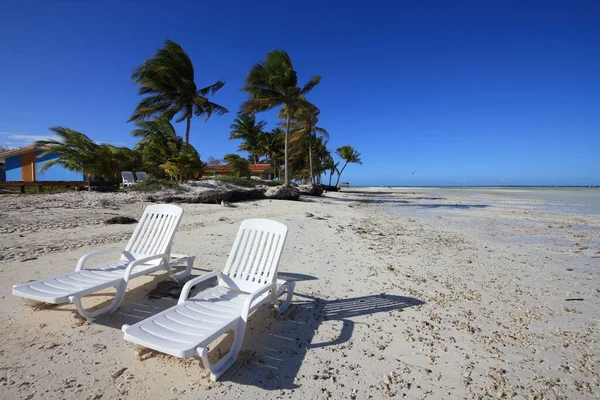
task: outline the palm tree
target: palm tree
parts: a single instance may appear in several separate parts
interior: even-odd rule
[[[323,164],[326,158],[332,156],[326,145],[327,143],[324,137],[317,137],[313,144],[313,155],[315,159],[314,170],[314,176],[317,183],[319,184],[321,183],[322,175],[326,170],[323,166]]]
[[[40,140],[34,144],[44,149],[39,157],[49,154],[57,154],[56,158],[43,164],[42,172],[55,165],[60,165],[69,170],[83,173],[89,182],[92,176],[105,179],[110,182],[118,182],[120,178],[120,171],[137,169],[140,165],[141,158],[138,152],[129,148],[97,143],[84,134],[65,127],[54,127],[49,129],[58,136],[60,140]]]
[[[362,162],[360,158],[361,154],[357,151],[350,145],[344,145],[337,149],[336,152],[345,162],[343,167],[338,173],[338,178],[336,184],[338,187],[341,175],[346,167],[349,163],[356,163],[362,165]]]
[[[45,150],[39,155],[41,157],[51,153],[56,154],[57,158],[46,162],[42,167],[42,172],[55,165],[60,165],[69,170],[83,173],[89,181],[93,175],[104,169],[102,157],[107,155],[100,150],[100,146],[84,134],[65,127],[59,127],[50,128],[61,140],[42,140],[36,141],[35,145],[43,148]]]
[[[231,173],[236,176],[241,177],[249,178],[250,174],[249,165],[248,161],[236,154],[227,154],[224,156],[224,160],[230,168]]]
[[[224,82],[218,81],[209,86],[198,89],[194,80],[194,67],[187,53],[176,43],[166,39],[164,48],[157,51],[156,55],[135,69],[131,77],[135,84],[140,86],[138,93],[143,96],[148,95],[140,101],[128,122],[137,121],[159,117],[164,117],[170,120],[179,115],[175,122],[186,121],[185,143],[189,143],[191,120],[193,115],[199,116],[204,115],[207,121],[213,113],[220,115],[227,113],[227,109],[208,100],[207,96],[216,92],[223,87]]]
[[[302,87],[297,86],[297,75],[289,56],[284,50],[277,50],[267,53],[264,62],[255,64],[247,76],[242,90],[248,93],[249,99],[242,106],[242,111],[249,113],[255,113],[270,110],[277,107],[285,106],[286,122],[284,157],[285,168],[284,179],[285,186],[290,186],[288,162],[289,150],[289,138],[291,117],[298,108],[307,103],[304,96],[312,90],[322,79],[318,76],[313,76],[310,81]]]
[[[148,121],[140,121],[136,122],[136,128],[130,133],[136,137],[141,137],[140,141],[136,143],[135,148],[141,153],[142,159],[142,163],[146,171],[157,177],[164,176],[166,170],[160,166],[164,164],[170,159],[172,160],[178,156],[184,144],[182,137],[178,136],[172,124],[165,118],[157,118],[159,119]]]
[[[337,168],[339,164],[339,162],[334,162],[334,159],[330,156],[329,156],[324,159],[322,166],[323,170],[329,172],[329,181],[328,186],[331,186],[331,182],[333,174],[334,173],[339,170]]]
[[[291,126],[293,133],[289,143],[300,144],[301,140],[306,140],[306,146],[308,149],[309,178],[311,183],[314,183],[313,150],[314,145],[313,136],[316,138],[318,133],[327,139],[329,138],[328,132],[323,128],[317,126],[318,122],[318,115],[320,114],[320,110],[315,106],[307,102],[298,108],[292,117]],[[285,118],[285,106],[279,113],[281,118]],[[282,125],[286,126],[286,122]]]
[[[238,116],[230,127],[232,130],[230,134],[230,139],[242,139],[243,141],[238,148],[239,151],[247,151],[251,156],[254,163],[258,163],[260,156],[264,154],[260,146],[261,136],[264,133],[263,128],[268,124],[264,121],[256,121],[255,115],[241,113]]]
[[[137,121],[136,128],[132,132],[133,137],[134,136],[143,138],[135,145],[135,149],[140,152],[144,168],[156,176],[160,176],[164,174],[175,180],[184,180],[192,178],[197,178],[201,173],[203,169],[203,164],[195,148],[190,144],[185,143],[181,137],[177,135],[173,125],[165,118],[160,118],[152,121]]]
[[[274,175],[278,175],[280,180],[281,178],[280,169],[281,161],[284,155],[284,132],[280,128],[276,128],[269,132],[263,132],[260,139],[259,144],[263,154],[267,156],[268,161],[273,169]]]

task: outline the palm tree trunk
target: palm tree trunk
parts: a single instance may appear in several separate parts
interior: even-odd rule
[[[289,177],[289,173],[288,144],[288,140],[290,128],[290,122],[291,118],[290,114],[290,109],[291,108],[287,107],[287,123],[285,136],[284,159],[285,164],[284,167],[285,167],[284,174],[284,185],[287,187],[291,186],[290,185]]]
[[[191,115],[188,115],[187,119],[186,120],[186,125],[185,142],[187,144],[189,144],[189,138],[191,122]]]
[[[334,171],[330,170],[329,181],[328,186],[331,186],[331,182],[333,174],[333,172]]]
[[[309,170],[310,180],[311,184],[314,184],[313,168],[312,149],[312,133],[309,131],[309,157]]]
[[[348,164],[348,162],[346,162],[343,167],[340,171],[338,175],[337,182],[336,181],[336,186],[340,185],[339,184],[339,180],[340,182],[341,175]]]

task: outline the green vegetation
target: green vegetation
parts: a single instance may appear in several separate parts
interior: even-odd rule
[[[250,176],[249,164],[247,160],[235,154],[227,154],[224,156],[224,160],[228,165],[233,176],[242,177],[249,178]]]
[[[126,147],[120,147],[104,144],[98,144],[82,133],[63,127],[54,127],[49,129],[58,136],[60,140],[45,140],[37,141],[36,144],[44,148],[41,157],[49,153],[55,153],[59,157],[45,163],[42,168],[42,173],[54,165],[61,165],[67,169],[75,171],[82,171],[89,181],[93,178],[114,182],[120,181],[120,171],[133,169],[139,162],[139,153]]]
[[[335,162],[333,158],[331,156],[327,156],[323,161],[321,165],[323,172],[328,172],[329,174],[329,181],[328,185],[331,186],[331,182],[334,172],[338,172],[338,168],[339,162]]]
[[[291,59],[284,50],[275,50],[267,54],[264,62],[256,64],[247,75],[245,84],[242,90],[248,93],[249,99],[240,107],[244,112],[255,113],[270,110],[281,106],[286,118],[284,148],[284,186],[290,186],[289,149],[289,140],[292,116],[300,107],[309,107],[309,103],[304,96],[310,92],[320,81],[321,77],[315,76],[301,88],[297,86],[297,74],[293,67]]]
[[[230,139],[243,139],[242,143],[238,147],[238,151],[245,151],[249,153],[252,159],[253,163],[258,163],[260,158],[263,154],[263,147],[264,135],[263,128],[267,123],[263,121],[256,122],[256,116],[242,113],[238,115],[231,127]]]
[[[338,178],[335,186],[339,185],[339,180],[340,182],[341,175],[346,167],[350,163],[356,163],[362,165],[362,161],[360,158],[361,154],[357,151],[350,145],[344,145],[336,150],[337,154],[345,161],[344,165],[338,173]]]
[[[221,80],[199,90],[196,86],[194,68],[188,54],[175,42],[166,40],[163,48],[133,71],[131,78],[139,88],[138,93],[143,96],[128,122],[136,122],[131,135],[139,139],[133,149],[97,143],[83,133],[64,127],[49,128],[58,136],[59,140],[43,140],[35,143],[45,149],[43,154],[54,153],[59,157],[44,164],[44,170],[54,165],[61,165],[66,169],[83,172],[88,179],[117,183],[121,181],[120,171],[146,171],[152,180],[135,186],[135,190],[153,190],[157,188],[179,188],[177,182],[201,178],[205,166],[197,150],[189,143],[192,116],[203,116],[208,119],[214,114],[223,115],[229,111],[225,108],[207,99],[224,86]],[[335,171],[338,175],[337,184],[348,163],[361,163],[360,154],[350,146],[341,146],[335,153],[345,162],[340,171],[327,146],[330,132],[319,126],[320,110],[305,97],[322,81],[318,75],[300,87],[290,56],[284,50],[275,50],[266,54],[264,61],[256,64],[250,69],[242,89],[248,96],[230,127],[230,139],[241,140],[237,150],[249,153],[248,160],[236,154],[228,154],[223,157],[233,176],[217,176],[213,178],[253,188],[257,182],[248,179],[250,175],[249,162],[270,165],[279,181],[283,180],[288,187],[293,179],[300,182],[320,183],[324,173],[329,173],[329,185]],[[280,124],[266,131],[266,121],[257,121],[256,113],[279,109]],[[184,137],[178,135],[172,122],[174,118],[176,123],[186,121]]]
[[[260,182],[247,178],[240,177],[231,175],[217,175],[210,178],[218,181],[227,182],[238,186],[245,187],[256,187]]]
[[[181,186],[178,182],[170,180],[153,178],[154,177],[150,177],[146,182],[139,182],[134,185],[129,187],[130,190],[145,192],[149,192],[154,191],[166,189],[172,189],[178,191],[185,191],[185,188]]]
[[[193,65],[188,55],[179,45],[172,41],[166,39],[164,48],[159,50],[154,57],[146,61],[134,71],[131,77],[135,84],[139,85],[139,95],[148,95],[140,101],[129,121],[137,121],[161,117],[170,120],[177,116],[176,122],[186,121],[185,143],[189,145],[189,136],[192,116],[204,116],[207,121],[213,113],[220,115],[227,113],[227,109],[208,100],[207,95],[215,93],[224,86],[224,82],[218,81],[211,85],[200,89],[196,87]]]

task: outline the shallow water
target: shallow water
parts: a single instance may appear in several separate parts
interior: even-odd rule
[[[600,188],[542,188],[536,187],[502,188],[473,187],[459,188],[429,187],[425,188],[411,188],[409,189],[452,200],[457,199],[461,202],[455,205],[449,204],[445,207],[449,208],[469,210],[471,208],[476,208],[500,206],[507,207],[531,207],[545,211],[570,214],[577,214],[600,215]],[[429,207],[426,203],[421,207]]]

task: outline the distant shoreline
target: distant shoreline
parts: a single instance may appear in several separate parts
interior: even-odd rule
[[[366,188],[370,187],[385,188],[431,188],[450,189],[473,188],[488,188],[492,189],[499,188],[596,188],[600,188],[600,185],[526,185],[420,185],[416,186],[408,185],[350,185],[349,188]]]

